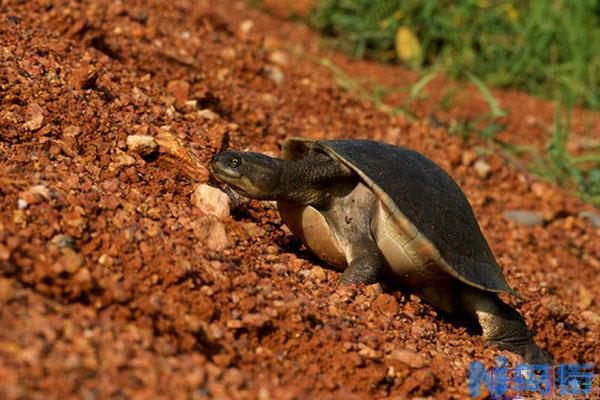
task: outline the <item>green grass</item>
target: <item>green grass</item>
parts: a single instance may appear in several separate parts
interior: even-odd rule
[[[600,208],[600,146],[590,149],[578,155],[571,154],[567,148],[567,144],[570,134],[571,108],[567,108],[563,113],[560,106],[556,106],[555,123],[544,153],[532,152],[534,157],[530,167],[533,172],[568,189],[573,190],[584,200]]]
[[[408,111],[405,107],[391,106],[385,103],[384,97],[394,90],[378,85],[372,90],[358,80],[351,77],[347,74],[330,60],[326,58],[320,58],[303,56],[306,57],[328,69],[332,75],[338,86],[347,91],[352,93],[363,100],[371,101],[378,110],[394,115],[400,115],[409,120],[414,120],[414,115]]]
[[[346,74],[327,59],[318,59],[319,63],[329,69],[339,85],[364,99],[372,101],[377,108],[389,113],[415,117],[408,111],[412,102],[426,97],[426,86],[440,73],[473,84],[488,104],[488,111],[474,118],[455,121],[448,128],[449,133],[468,139],[475,136],[500,146],[509,159],[526,166],[533,173],[576,193],[585,201],[600,207],[600,146],[586,148],[576,155],[569,152],[567,145],[570,135],[571,110],[575,106],[584,106],[596,110],[600,109],[600,0],[509,0],[503,1],[479,0],[319,0],[311,16],[312,25],[321,31],[330,43],[349,52],[356,57],[376,59],[391,62],[402,62],[421,73],[421,77],[416,83],[399,89],[379,87],[373,89]],[[500,140],[496,135],[506,128],[500,121],[506,114],[491,93],[487,86],[511,87],[556,100],[555,122],[544,150],[513,145]],[[403,106],[390,108],[385,102],[385,96],[395,89],[407,93]],[[459,83],[459,87],[444,94],[440,106],[449,108],[463,83]],[[397,36],[405,40],[404,44],[396,44]]]
[[[333,44],[356,56],[398,63],[396,35],[400,27],[411,34],[405,46],[418,46],[412,59],[404,59],[405,64],[417,70],[433,68],[453,78],[465,79],[471,76],[479,77],[486,85],[515,88],[562,102],[573,99],[575,104],[600,110],[600,0],[502,0],[318,0],[311,17],[311,24],[323,33]]]
[[[499,139],[496,134],[504,130],[506,126],[499,121],[506,115],[506,111],[502,109],[485,84],[470,73],[468,79],[480,91],[490,110],[471,119],[459,119],[447,127],[449,134],[461,137],[465,140],[475,137],[500,146],[508,159],[527,168],[533,173],[549,181],[554,182],[568,190],[572,191],[585,201],[600,208],[600,144],[589,146],[579,155],[570,154],[567,145],[570,136],[572,104],[564,107],[557,103],[554,126],[550,132],[548,142],[543,150],[527,146],[517,146]],[[437,73],[432,71],[410,86],[398,89],[376,86],[372,89],[366,84],[348,75],[328,59],[311,57],[311,60],[327,68],[339,86],[364,100],[371,101],[377,109],[392,115],[401,115],[410,120],[417,118],[408,110],[408,105],[412,100],[427,96],[423,93],[427,84],[436,77]],[[393,107],[386,104],[384,97],[393,91],[405,91],[408,95],[404,106]],[[454,92],[448,95],[449,100],[454,97]],[[523,164],[524,159],[530,160],[527,164]]]

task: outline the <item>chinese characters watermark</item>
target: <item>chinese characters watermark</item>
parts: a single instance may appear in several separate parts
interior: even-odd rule
[[[507,368],[506,357],[496,357],[496,367],[487,370],[481,362],[471,362],[468,371],[468,383],[469,393],[472,398],[480,397],[482,384],[487,388],[492,399],[500,399],[515,398],[529,395],[538,394],[545,397],[555,393],[561,396],[584,396],[584,398],[591,398],[594,374],[595,363],[548,365],[518,365],[514,368]]]

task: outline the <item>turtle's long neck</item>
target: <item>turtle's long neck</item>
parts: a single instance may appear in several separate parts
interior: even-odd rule
[[[332,185],[335,185],[337,180],[355,175],[351,170],[340,163],[323,154],[319,153],[311,152],[305,158],[298,160],[282,160],[280,186],[278,189],[278,199],[305,205],[317,205],[322,204],[327,200],[329,189]]]

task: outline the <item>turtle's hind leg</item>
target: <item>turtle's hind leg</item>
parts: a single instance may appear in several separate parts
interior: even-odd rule
[[[552,365],[553,361],[547,352],[536,345],[530,332],[522,316],[514,309],[505,303],[494,293],[484,291],[476,288],[466,287],[461,294],[462,303],[465,309],[476,318],[481,326],[484,338],[493,345],[502,350],[508,350],[522,357],[526,363]]]
[[[364,241],[356,243],[350,250],[350,259],[348,268],[343,273],[340,278],[340,283],[345,284],[371,284],[380,280],[382,269],[382,260],[376,245],[370,238],[365,238]]]

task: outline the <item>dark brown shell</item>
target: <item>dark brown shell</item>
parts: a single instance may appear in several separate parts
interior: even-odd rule
[[[470,205],[462,191],[452,178],[438,165],[417,152],[404,148],[367,140],[346,140],[316,141],[300,138],[290,138],[283,144],[283,157],[289,159],[301,159],[308,150],[320,151],[341,162],[356,172],[368,186],[394,214],[398,223],[410,222],[433,244],[442,256],[442,266],[450,274],[470,285],[492,292],[505,292],[519,296],[508,285],[481,230]]]

